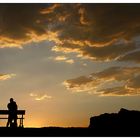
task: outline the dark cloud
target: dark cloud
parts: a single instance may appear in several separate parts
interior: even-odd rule
[[[55,30],[60,30],[61,32],[60,38],[64,39],[68,39],[72,38],[76,40],[87,40],[101,43],[102,42],[110,41],[114,38],[125,38],[127,39],[132,37],[135,35],[139,34],[139,23],[140,21],[138,17],[139,17],[140,12],[139,8],[139,4],[96,4],[92,3],[94,4],[83,4],[79,5],[69,4],[63,4],[62,6],[57,8],[52,14],[52,21],[58,22],[59,20],[59,16],[69,15],[63,24],[63,22],[61,22],[56,26]],[[82,8],[84,12],[82,12],[86,22],[90,24],[82,25],[80,21],[81,15],[79,12]],[[70,28],[65,28],[65,27],[69,27]]]
[[[94,28],[93,30],[97,39],[100,38],[99,40],[109,39],[119,37],[128,39],[138,34],[139,34],[140,28],[139,23],[140,21],[138,17],[140,13],[139,7],[140,5],[134,4],[97,4],[93,5],[85,5],[85,8],[87,12],[89,18],[94,26]]]
[[[47,14],[46,17],[48,16],[48,19],[50,19],[51,27],[52,31],[59,31],[59,39],[61,40],[61,44],[56,44],[54,51],[69,52],[75,52],[79,53],[81,57],[88,57],[88,58],[102,61],[118,59],[122,55],[126,55],[127,53],[136,49],[136,43],[131,40],[140,34],[140,18],[139,20],[140,9],[139,11],[140,5],[138,4],[92,4],[61,4],[61,6],[56,8],[55,11],[50,14],[51,15]],[[121,40],[123,40],[123,43],[117,44]]]
[[[30,43],[32,41],[40,41],[44,39],[48,40],[48,32],[47,28],[48,24],[46,21],[46,16],[40,13],[43,9],[52,7],[52,5],[50,4],[32,4],[16,4],[12,3],[14,4],[0,4],[0,47],[1,47],[20,46],[26,43]],[[46,39],[45,37],[46,34]]]
[[[84,76],[78,77],[76,81],[74,80],[76,79],[72,79],[66,81],[69,82],[70,82],[74,84],[75,85],[81,85],[92,81],[93,80],[89,77]],[[71,87],[73,87],[72,84]]]
[[[44,27],[38,22],[44,17],[40,14],[40,10],[44,8],[46,6],[42,4],[0,4],[0,18],[1,16],[0,24],[1,30],[0,32],[1,36],[10,37],[8,38],[17,39],[22,39],[27,37],[27,33],[28,33],[31,31],[33,31],[38,34],[41,34],[45,32],[44,29]]]
[[[18,46],[35,41],[35,42],[44,40],[53,41],[55,42],[55,46],[52,50],[56,51],[67,52],[77,52],[79,56],[101,61],[111,60],[115,60],[117,59],[123,61],[132,60],[139,63],[138,52],[134,53],[131,53],[131,58],[128,53],[136,49],[136,44],[133,38],[139,36],[140,32],[140,21],[139,17],[140,13],[140,4],[97,4],[93,3],[89,4],[42,4],[33,4],[0,4],[0,47]],[[121,55],[122,59],[119,59]]]
[[[75,52],[81,55],[78,56],[84,57],[95,60],[100,61],[105,61],[117,59],[122,55],[123,55],[136,49],[136,46],[134,42],[124,43],[118,43],[118,45],[116,41],[116,44],[113,43],[104,47],[98,47],[90,46],[90,44],[83,43],[74,41],[66,40],[68,41],[64,41],[60,46],[56,47],[53,48],[54,51],[62,51],[67,53],[71,52]]]
[[[130,79],[132,78],[132,76],[138,73],[139,73],[140,68],[138,67],[128,67],[130,68],[126,67],[111,67],[109,68],[97,73],[94,73],[91,75],[97,77],[101,79],[105,79],[109,80],[107,79],[112,79],[120,81]]]
[[[104,47],[85,47],[81,49],[82,56],[86,56],[91,59],[106,61],[107,60],[112,60],[117,59],[120,55],[124,55],[127,52],[131,51],[135,49],[135,44],[131,43],[129,44],[123,44],[115,45],[111,45]]]
[[[57,24],[56,28],[53,29],[56,30],[60,30],[61,32],[60,38],[63,39],[68,39],[72,38],[76,40],[87,40],[101,43],[102,42],[110,41],[114,38],[125,38],[127,39],[139,34],[139,27],[140,27],[138,23],[140,22],[139,18],[138,18],[140,13],[139,8],[140,6],[136,4],[96,4],[92,3],[94,4],[74,4],[62,4],[62,6],[57,8],[51,15],[52,17],[52,21],[57,22],[59,21],[59,17],[62,16],[69,15],[63,24],[60,20],[60,24]],[[83,18],[88,24],[83,25],[80,21],[81,17],[82,14]],[[65,28],[65,27],[69,27],[70,28]],[[84,12],[79,12],[82,11]]]
[[[139,63],[140,63],[140,50],[138,51],[136,51],[128,54],[124,56],[119,58],[119,61],[133,61]]]
[[[128,81],[128,87],[135,89],[133,88],[137,89],[135,90],[140,89],[140,75],[138,75],[134,77]]]

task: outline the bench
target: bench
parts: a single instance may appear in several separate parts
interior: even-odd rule
[[[21,120],[20,121],[19,127],[23,127],[23,122],[24,118],[23,115],[25,115],[25,110],[17,110],[17,115],[21,115],[16,118]],[[0,110],[0,115],[9,115],[9,110]],[[0,119],[8,119],[8,117],[0,117]]]

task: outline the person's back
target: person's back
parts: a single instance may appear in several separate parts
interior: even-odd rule
[[[17,105],[15,101],[11,100],[10,103],[9,102],[7,106],[10,112],[15,112],[17,109]]]

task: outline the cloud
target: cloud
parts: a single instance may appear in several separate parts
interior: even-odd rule
[[[88,25],[89,24],[85,19],[85,14],[84,16],[85,12],[85,9],[84,8],[80,8],[79,10],[80,18],[80,23],[84,25]]]
[[[135,90],[131,90],[127,89],[123,86],[124,87],[119,87],[109,88],[97,91],[100,93],[100,96],[133,96],[140,95],[140,92],[137,93]]]
[[[140,89],[140,74],[138,75],[137,75],[131,78],[128,82],[127,87],[133,89],[137,89],[135,90]]]
[[[67,89],[72,91],[73,92],[86,92],[94,94],[97,94],[101,96],[132,96],[139,95],[140,93],[140,68],[138,67],[111,67],[100,72],[89,74],[91,75],[78,77],[74,79],[65,80],[63,84],[65,85]]]
[[[46,99],[51,99],[53,97],[46,94],[42,94],[34,92],[36,93],[33,93],[33,92],[29,94],[30,96],[34,98],[34,100],[40,101]]]
[[[67,83],[71,83],[74,84],[69,87],[72,87],[76,85],[82,85],[92,81],[91,77],[81,76],[79,77],[75,80],[76,79],[70,79],[65,82]]]
[[[73,59],[69,59],[65,61],[66,63],[73,64],[74,62],[74,60]]]
[[[138,51],[136,51],[128,54],[119,58],[119,61],[132,61],[138,63],[140,63],[140,50]]]
[[[67,62],[65,63],[73,64],[74,62],[74,60],[72,59],[70,59],[63,55],[59,56],[58,56],[54,58],[51,59],[54,59],[56,61]]]
[[[0,29],[1,27],[0,33],[0,37],[2,41],[5,45],[9,45],[11,43],[16,44],[24,42],[22,41],[26,41],[30,40],[30,37],[26,34],[28,34],[31,32],[33,32],[37,34],[38,35],[45,33],[45,31],[42,25],[40,27],[40,25],[37,21],[41,20],[42,17],[41,16],[39,13],[39,12],[44,6],[40,4],[36,5],[37,4],[1,4],[0,7]]]
[[[110,61],[114,60],[121,61],[133,61],[140,64],[139,55],[140,54],[139,47],[140,44],[136,44],[140,39],[139,38],[136,42],[135,38],[140,36],[140,17],[139,19],[140,11],[140,4],[97,4],[93,3],[89,4],[43,4],[0,4],[0,48],[9,47],[17,47],[22,48],[25,44],[35,42],[39,42],[45,40],[53,42],[55,44],[51,51],[63,52],[66,56],[58,56],[53,60],[57,61],[72,64],[74,63],[74,59],[68,58],[66,55],[68,53],[77,53],[77,57],[89,59],[96,61]],[[85,91],[97,93],[104,95],[111,95],[111,91],[113,95],[128,95],[135,93],[139,91],[139,68],[137,67],[132,68],[118,67],[114,67],[102,71],[97,73],[93,73],[88,76],[83,76],[73,79],[67,80],[63,83],[69,90],[78,91],[78,92]],[[124,87],[114,87],[104,88],[107,83],[111,82],[116,85],[116,81],[119,83],[124,82]],[[12,77],[12,75],[6,74],[0,76],[0,80],[5,80]],[[48,97],[41,95],[40,100]],[[125,93],[123,94],[123,90]]]
[[[54,31],[59,31],[59,36],[57,37],[61,40],[61,44],[57,43],[52,49],[54,51],[58,51],[68,53],[74,52],[78,53],[81,58],[86,58],[95,60],[100,61],[107,61],[116,60],[123,55],[123,56],[132,51],[136,49],[136,45],[133,39],[134,38],[140,35],[140,29],[139,22],[140,24],[139,16],[140,12],[139,9],[139,5],[133,4],[74,4],[76,5],[70,4],[61,4],[61,6],[56,8],[51,14],[51,23],[54,24],[51,28]],[[61,17],[68,17],[63,20],[59,20]]]
[[[63,56],[58,56],[54,59],[57,61],[63,61],[67,59],[67,57]]]
[[[80,57],[84,57],[95,60],[100,61],[105,61],[118,59],[119,56],[120,58],[120,56],[125,54],[125,53],[135,49],[135,45],[130,43],[131,44],[118,44],[120,45],[116,44],[118,45],[113,44],[115,45],[111,45],[104,47],[85,47],[80,49],[80,53],[81,53]]]
[[[96,87],[99,83],[97,81],[93,81],[91,77],[81,76],[75,79],[70,79],[63,82],[63,85],[67,87],[66,88],[69,90],[72,90],[74,92],[78,92],[89,91],[96,88]]]
[[[104,80],[116,80],[120,81],[129,79],[134,75],[138,73],[139,73],[140,69],[139,67],[111,67],[109,68],[104,70],[100,72],[91,74],[91,75]]]
[[[43,95],[39,97],[34,98],[36,99],[34,100],[38,100],[38,101],[46,99],[51,99],[52,97],[47,95]]]
[[[115,60],[126,61],[130,60],[139,63],[138,57],[134,56],[139,54],[137,53],[131,53],[131,57],[127,54],[137,49],[135,42],[133,38],[140,36],[140,21],[139,17],[140,13],[140,6],[135,4],[94,4],[96,3],[86,4],[43,4],[0,4],[0,48],[7,47],[17,47],[22,48],[25,44],[33,42],[39,42],[45,40],[49,41],[53,41],[55,45],[52,49],[54,51],[60,51],[65,53],[69,53],[74,52],[78,54],[77,57],[92,59],[98,61],[108,61]],[[67,63],[73,63],[71,59]],[[121,57],[123,59],[118,59]]]
[[[48,14],[53,13],[55,9],[61,6],[60,4],[54,4],[46,8],[39,12],[42,14]]]
[[[55,40],[55,42],[58,42],[58,40],[53,36],[57,33],[55,32],[51,32],[48,28],[48,24],[46,18],[47,18],[46,15],[43,14],[43,11],[47,10],[51,13],[55,8],[57,4],[40,4],[42,3],[35,4],[31,3],[33,4],[1,4],[0,7],[0,48],[7,47],[17,47],[22,48],[24,44],[34,42],[38,42],[44,40],[49,40],[47,41]]]
[[[14,74],[0,74],[0,80],[6,80],[12,78],[12,77],[17,75]]]

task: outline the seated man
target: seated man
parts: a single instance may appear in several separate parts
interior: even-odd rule
[[[8,103],[7,108],[8,106],[9,113],[7,125],[7,127],[8,127],[10,123],[10,127],[15,126],[13,127],[17,127],[17,105],[15,101],[14,102],[13,98],[10,98],[10,103]],[[12,122],[14,119],[14,123]]]

